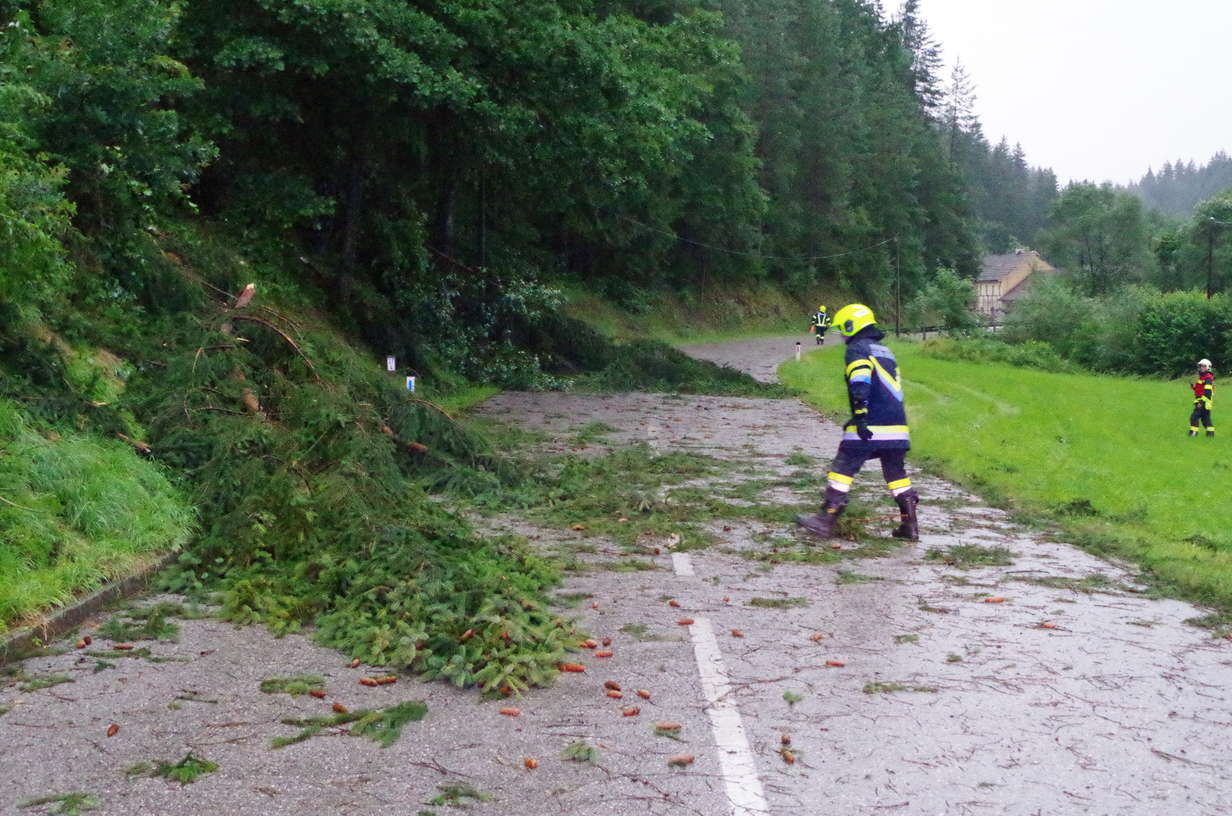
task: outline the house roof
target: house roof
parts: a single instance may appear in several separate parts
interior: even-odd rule
[[[1040,257],[1038,252],[1033,250],[1025,250],[1020,252],[984,256],[978,282],[995,282],[1002,281],[1025,264],[1029,264],[1034,267],[1034,271],[1047,272],[1055,271],[1050,265]]]

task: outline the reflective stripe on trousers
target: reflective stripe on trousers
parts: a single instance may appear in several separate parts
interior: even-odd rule
[[[893,441],[909,440],[908,425],[868,425],[869,430],[873,433],[872,438],[864,441]],[[846,425],[844,429],[843,441],[861,441],[854,425]]]

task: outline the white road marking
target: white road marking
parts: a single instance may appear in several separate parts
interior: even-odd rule
[[[698,618],[690,627],[699,673],[719,756],[720,766],[733,816],[766,816],[770,811],[756,770],[756,765],[738,709],[730,694],[731,689],[715,634],[708,619]]]
[[[690,577],[695,575],[692,563],[688,553],[672,553],[672,561],[675,574],[680,577]]]

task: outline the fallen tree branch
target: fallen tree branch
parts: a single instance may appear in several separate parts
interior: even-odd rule
[[[0,496],[0,502],[2,502],[13,507],[31,512],[37,512],[36,510],[17,503],[10,500],[1,495]]]
[[[127,443],[140,453],[144,455],[150,455],[152,452],[152,448],[148,443],[138,440],[133,439],[122,433],[117,432],[116,437]]]
[[[438,412],[452,423],[456,423],[455,419],[442,408],[434,403],[430,401],[420,398],[409,398],[411,402],[418,404],[424,405],[433,409]]]
[[[230,409],[209,405],[205,406],[199,406],[193,409],[199,411],[210,411],[239,416],[244,416],[249,415],[244,411],[238,411]]]
[[[320,377],[317,372],[314,365],[296,342],[285,332],[269,321],[256,316],[235,314],[230,316],[230,320],[251,322],[263,325],[278,334],[288,345],[292,347],[308,366],[315,380],[320,383]]]
[[[302,329],[293,319],[267,306],[262,306],[257,307],[261,310],[283,321],[292,327],[297,334],[302,334]]]

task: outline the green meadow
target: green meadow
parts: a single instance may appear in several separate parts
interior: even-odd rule
[[[1053,373],[996,363],[958,361],[931,356],[924,345],[890,340],[903,372],[913,448],[908,460],[961,484],[1024,520],[1056,523],[1073,543],[1103,554],[1122,556],[1137,562],[1163,584],[1194,600],[1232,608],[1232,440],[1221,427],[1220,397],[1216,391],[1214,418],[1220,438],[1188,438],[1191,393],[1183,379],[1169,382],[1108,376]],[[840,343],[781,366],[781,379],[829,416],[841,420],[848,416]],[[880,478],[875,468],[867,468],[860,482]]]

